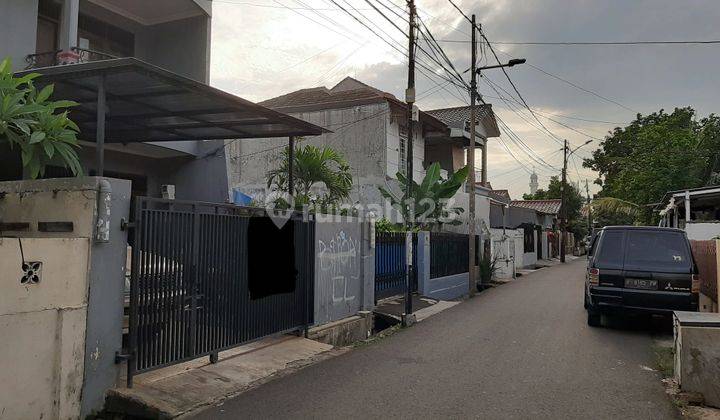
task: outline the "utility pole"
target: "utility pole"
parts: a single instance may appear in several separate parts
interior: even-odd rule
[[[407,118],[406,177],[407,181],[406,192],[406,204],[408,208],[406,224],[408,229],[406,235],[406,283],[405,306],[405,316],[401,317],[403,326],[408,326],[408,318],[412,313],[412,260],[413,250],[412,231],[414,215],[415,203],[410,201],[413,182],[413,109],[415,98],[415,16],[416,12],[414,0],[408,0],[409,15],[408,72],[408,86],[406,91],[407,113]]]
[[[564,140],[563,151],[564,158],[563,159],[562,179],[561,188],[561,223],[560,246],[560,260],[563,264],[566,260],[565,255],[565,237],[567,212],[566,209],[567,181],[566,177],[567,169],[568,147],[567,140]]]
[[[475,261],[476,251],[476,212],[475,193],[476,187],[475,164],[476,111],[476,87],[477,89],[476,62],[477,45],[476,38],[476,26],[475,15],[473,14],[471,20],[471,72],[470,95],[470,143],[468,151],[468,160],[469,170],[468,174],[469,196],[469,265],[468,269],[469,277],[469,288],[468,293],[470,297],[474,295],[476,279]],[[485,171],[484,165],[482,170]]]
[[[588,214],[587,215],[587,221],[588,235],[591,235],[592,231],[592,223],[591,216],[592,218],[591,211],[592,213],[591,204],[590,206],[591,200],[589,190],[588,180],[586,178],[585,182],[586,190],[586,205]]]

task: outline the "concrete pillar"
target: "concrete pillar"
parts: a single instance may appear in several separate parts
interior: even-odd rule
[[[418,277],[418,293],[421,295],[427,295],[429,292],[430,268],[430,232],[418,232],[417,266],[416,268]]]
[[[362,241],[362,265],[361,269],[363,297],[362,304],[362,309],[366,311],[371,311],[374,309],[375,299],[375,236],[374,219],[366,220],[361,221]]]
[[[690,196],[689,191],[685,191],[685,221],[690,223],[691,219],[691,207]]]
[[[73,47],[77,47],[78,33],[79,0],[64,0],[62,8],[58,42],[59,48],[65,51],[70,51]]]

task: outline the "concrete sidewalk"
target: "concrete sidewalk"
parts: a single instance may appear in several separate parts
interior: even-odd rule
[[[227,351],[219,353],[219,363],[210,364],[207,357],[138,375],[133,388],[118,388],[110,391],[106,403],[107,412],[146,418],[176,418],[204,406],[213,405],[272,379],[292,373],[305,366],[344,352],[344,348],[332,351],[334,346],[294,336],[283,336],[265,339]]]

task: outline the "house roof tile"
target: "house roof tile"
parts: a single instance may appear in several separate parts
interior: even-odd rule
[[[535,210],[542,213],[551,214],[558,214],[560,210],[562,203],[560,199],[549,199],[547,200],[514,200],[511,202],[511,206],[516,207],[527,208]]]

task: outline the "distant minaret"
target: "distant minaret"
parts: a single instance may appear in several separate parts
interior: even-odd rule
[[[534,170],[530,177],[530,185],[529,183],[530,188],[530,192],[533,196],[536,193],[539,185],[538,182],[538,177]]]

